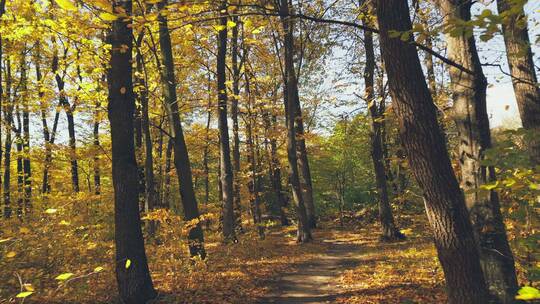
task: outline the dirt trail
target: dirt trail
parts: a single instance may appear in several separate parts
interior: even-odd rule
[[[361,262],[361,249],[359,245],[332,239],[326,239],[322,241],[328,245],[326,252],[309,261],[299,265],[296,271],[283,274],[277,282],[272,287],[272,291],[258,302],[259,304],[272,303],[288,304],[301,303],[332,303],[339,296],[344,296],[340,292],[337,280],[339,276],[343,271],[353,268]]]

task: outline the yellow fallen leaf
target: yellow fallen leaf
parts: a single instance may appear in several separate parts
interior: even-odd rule
[[[16,298],[25,298],[32,294],[34,292],[30,291],[24,291],[26,292],[22,292],[16,295]]]
[[[45,210],[45,213],[49,214],[53,214],[57,212],[57,209],[52,208],[48,208],[50,209]]]
[[[16,252],[12,251],[8,252],[5,256],[8,258],[12,258],[16,256],[17,254]]]
[[[27,284],[23,284],[23,288],[24,287],[26,291],[34,292],[35,290],[32,284],[26,283]]]
[[[75,274],[72,273],[65,273],[58,275],[55,279],[60,281],[64,281],[70,278]]]

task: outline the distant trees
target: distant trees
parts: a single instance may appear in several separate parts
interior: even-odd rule
[[[527,135],[531,158],[534,165],[540,165],[540,141],[537,136],[540,132],[540,90],[534,64],[526,17],[523,6],[525,2],[516,2],[505,0],[498,0],[497,5],[500,15],[504,18],[502,24],[503,37],[505,42],[507,59],[510,70],[514,92],[523,126],[531,134]]]

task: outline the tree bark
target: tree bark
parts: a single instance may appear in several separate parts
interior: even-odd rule
[[[13,113],[13,106],[10,95],[12,78],[11,80],[11,64],[9,58],[6,61],[6,99],[3,110],[5,122],[5,134],[4,163],[3,186],[3,192],[4,206],[3,214],[5,218],[10,218],[12,214],[11,197],[11,189],[10,185],[11,181],[11,161],[12,139]]]
[[[240,89],[240,65],[238,61],[239,53],[239,48],[238,44],[239,36],[239,19],[237,15],[231,18],[236,25],[232,28],[231,51],[232,71],[233,73],[232,78],[232,84],[231,109],[231,113],[233,136],[232,159],[233,157],[233,186],[234,190],[233,197],[233,203],[235,212],[234,217],[236,221],[235,225],[238,231],[242,231],[241,222],[241,203],[240,190],[241,186],[240,175],[240,146],[239,129],[238,114],[239,110],[238,108]]]
[[[30,130],[29,117],[30,113],[28,97],[28,81],[26,55],[26,47],[23,47],[23,51],[21,55],[20,71],[20,75],[22,110],[22,126],[18,127],[20,132],[22,127],[22,134],[19,133],[20,137],[21,153],[20,158],[21,156],[22,174],[22,206],[25,214],[30,212],[31,208],[31,197],[32,193],[31,174],[30,147]]]
[[[389,35],[389,30],[402,32],[411,30],[412,26],[409,15],[407,0],[378,0],[376,9],[380,31],[381,49],[387,72],[394,109],[398,118],[401,138],[406,151],[411,169],[424,195],[426,211],[432,230],[439,258],[445,274],[449,303],[488,303],[489,295],[480,264],[479,255],[463,197],[456,178],[453,172],[441,130],[437,123],[436,110],[422,71],[416,48],[411,44],[405,43],[398,37],[393,39]]]
[[[493,297],[502,303],[513,303],[517,288],[517,281],[515,272],[513,256],[508,242],[500,208],[499,198],[496,192],[481,189],[483,185],[497,181],[494,167],[483,166],[481,162],[484,158],[485,151],[491,147],[491,137],[486,102],[487,81],[483,73],[475,42],[474,36],[446,34],[448,57],[474,73],[466,73],[454,67],[450,67],[450,78],[454,104],[452,110],[452,115],[457,126],[459,141],[459,158],[461,170],[461,187],[465,194],[465,200],[480,249],[480,258],[486,282]],[[473,3],[469,0],[439,0],[439,5],[447,23],[456,20],[469,21],[471,16],[470,10]]]
[[[294,45],[293,28],[291,24],[293,20],[289,15],[289,4],[287,0],[281,0],[280,5],[280,15],[282,26],[284,31],[285,83],[285,105],[288,124],[288,142],[287,147],[289,166],[289,173],[293,196],[296,205],[298,220],[297,241],[302,243],[312,241],[311,227],[304,202],[302,190],[300,183],[297,154],[296,130],[295,126],[297,123],[297,108],[295,102],[296,95],[295,90],[297,81],[294,66]]]
[[[179,109],[176,91],[176,82],[174,70],[174,62],[170,35],[166,16],[161,13],[158,16],[159,28],[159,39],[161,55],[163,64],[162,75],[163,91],[171,128],[174,151],[174,163],[178,179],[181,202],[183,207],[184,215],[186,221],[198,221],[200,215],[193,186],[193,181],[190,161],[179,114]],[[204,240],[203,231],[199,222],[197,222],[189,231],[188,236],[190,257],[194,257],[198,256],[203,259],[207,256],[204,248]],[[167,5],[167,1],[163,1],[157,4],[160,11],[164,9]]]
[[[527,18],[523,10],[523,6],[519,7],[518,14],[510,12],[512,8],[511,1],[505,0],[498,0],[497,4],[500,15],[507,14],[508,18],[502,24],[503,35],[506,47],[508,65],[509,65],[517,104],[524,129],[528,130],[530,134],[528,142],[532,161],[535,166],[540,166],[540,140],[538,136],[540,133],[540,89],[535,71],[535,67],[529,37],[527,23]],[[512,5],[522,5],[525,3]]]
[[[218,33],[217,75],[218,103],[218,126],[220,137],[220,153],[221,189],[223,196],[222,202],[223,206],[222,225],[224,239],[226,242],[236,240],[234,226],[233,175],[230,154],[227,114],[227,98],[226,75],[227,27],[228,14],[227,11],[228,6],[227,1],[222,0],[219,7],[220,13],[219,25],[222,27]]]
[[[295,90],[294,106],[296,113],[295,132],[296,130],[297,144],[298,164],[300,171],[300,179],[303,197],[305,203],[308,220],[310,228],[316,228],[317,224],[315,207],[314,202],[312,181],[307,149],[305,139],[305,133],[302,114],[297,82],[296,81]]]
[[[111,131],[113,181],[115,204],[116,275],[120,296],[125,303],[142,304],[156,296],[149,271],[145,251],[138,204],[138,193],[137,166],[135,155],[133,129],[133,115],[135,107],[132,78],[132,29],[130,25],[131,19],[120,18],[113,22],[112,29],[109,39],[112,45],[108,83],[109,96],[108,113]],[[117,9],[123,9],[127,16],[131,16],[132,0],[113,1],[113,12]]]
[[[277,141],[276,137],[277,131],[275,130],[277,123],[277,119],[275,114],[271,113],[265,113],[264,116],[266,132],[266,138],[269,139],[269,148],[268,155],[270,171],[270,176],[272,184],[273,189],[276,196],[278,210],[282,227],[283,226],[289,226],[289,221],[286,215],[285,211],[287,204],[283,191],[281,181],[281,168],[279,160],[277,154]]]

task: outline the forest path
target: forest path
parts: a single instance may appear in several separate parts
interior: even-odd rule
[[[259,304],[274,303],[286,304],[307,303],[332,303],[339,297],[346,297],[346,293],[341,292],[338,283],[340,275],[346,270],[355,268],[362,260],[362,245],[338,238],[341,232],[334,230],[330,231],[326,231],[323,235],[318,236],[319,243],[325,247],[325,251],[309,261],[299,264],[294,271],[282,274],[279,279],[271,288],[271,292],[263,298],[259,300]]]

